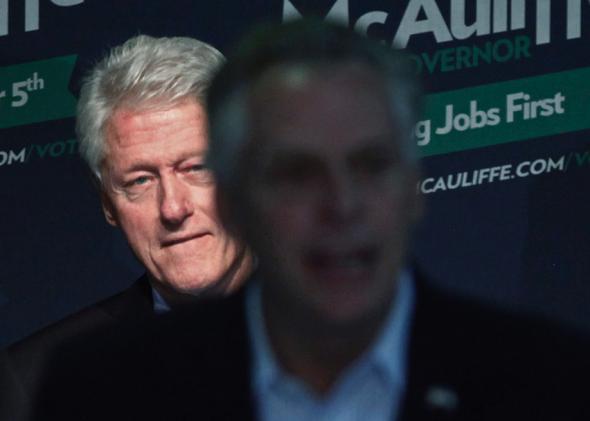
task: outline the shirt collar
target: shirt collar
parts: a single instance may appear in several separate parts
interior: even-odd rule
[[[409,270],[404,270],[400,272],[398,280],[398,289],[390,310],[382,329],[374,344],[369,352],[368,357],[375,365],[383,371],[390,381],[405,384],[406,374],[406,367],[409,336],[411,321],[411,316],[413,312],[415,291],[412,274]]]
[[[159,292],[150,284],[151,289],[152,293],[153,303],[153,307],[155,314],[162,314],[166,313],[171,310],[170,306],[168,304]]]
[[[259,282],[252,282],[246,292],[246,314],[248,330],[251,338],[252,356],[253,362],[252,366],[253,374],[252,379],[257,389],[261,388],[265,389],[270,386],[272,382],[280,376],[281,372],[271,349],[270,344],[264,324],[262,312],[261,287]]]
[[[381,331],[369,349],[359,360],[373,365],[382,372],[388,382],[405,385],[407,353],[411,318],[414,306],[415,290],[412,273],[408,270],[401,270],[398,279],[398,289]],[[256,390],[265,390],[271,387],[275,381],[288,376],[279,365],[271,348],[264,322],[262,311],[261,287],[259,282],[253,282],[248,287],[246,294],[246,315],[252,350],[252,381]]]

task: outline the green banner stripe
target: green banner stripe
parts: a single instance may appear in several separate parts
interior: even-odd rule
[[[557,73],[429,95],[426,99],[424,118],[417,126],[416,132],[422,156],[429,156],[477,148],[590,128],[590,67]]]
[[[0,128],[12,127],[27,124],[75,116],[76,101],[68,89],[68,84],[77,56],[69,55],[45,60],[25,63],[8,67],[0,68]]]

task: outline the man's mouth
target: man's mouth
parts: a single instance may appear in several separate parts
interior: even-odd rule
[[[305,267],[316,276],[327,282],[336,282],[359,281],[363,279],[368,279],[374,272],[379,255],[377,246],[366,246],[343,251],[323,250],[313,250],[304,257]]]
[[[207,233],[196,233],[194,234],[190,234],[179,236],[171,237],[161,242],[162,248],[174,246],[175,245],[184,243],[195,239],[201,238],[207,235]]]

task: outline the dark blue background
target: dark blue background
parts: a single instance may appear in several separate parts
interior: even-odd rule
[[[428,195],[425,220],[418,230],[414,248],[417,262],[443,285],[463,293],[511,307],[542,313],[561,320],[590,327],[589,244],[588,168],[562,173],[556,173]],[[86,170],[76,155],[50,159],[33,159],[26,163],[0,166],[0,346],[5,345],[88,304],[126,287],[143,271],[135,261],[118,231],[105,224],[96,193],[86,177]],[[40,30],[24,33],[24,1],[10,0],[10,34],[0,38],[0,67],[71,54],[79,56],[69,87],[76,94],[81,74],[109,48],[140,32],[158,36],[192,36],[210,43],[224,52],[255,22],[281,19],[283,0],[231,1],[87,0],[79,6],[59,7],[47,0],[40,0]],[[553,2],[552,44],[534,46],[534,56],[530,59],[424,76],[428,91],[436,92],[590,66],[589,4],[583,4],[582,39],[565,41],[563,3]],[[590,149],[590,131],[578,132],[432,157],[424,160],[426,174],[435,176]],[[73,119],[69,118],[0,130],[0,151],[17,150],[32,144],[43,144],[74,138]],[[370,10],[383,10],[390,13],[386,25],[372,27],[368,35],[390,41],[408,0],[349,0],[351,21]],[[429,34],[413,38],[407,48],[415,52],[430,52],[458,45],[468,45],[520,34],[534,35],[533,28],[521,31],[437,45]],[[291,0],[305,14],[325,14],[335,1]],[[438,3],[447,17],[449,0]]]

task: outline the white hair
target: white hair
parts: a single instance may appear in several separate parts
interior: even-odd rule
[[[127,107],[135,109],[164,108],[190,98],[202,104],[205,100],[205,95],[214,73],[224,61],[223,55],[213,47],[195,39],[183,37],[161,38],[139,35],[112,49],[90,72],[83,83],[77,108],[76,128],[78,136],[80,153],[97,179],[101,179],[101,166],[107,152],[104,132],[109,120],[118,108]]]

